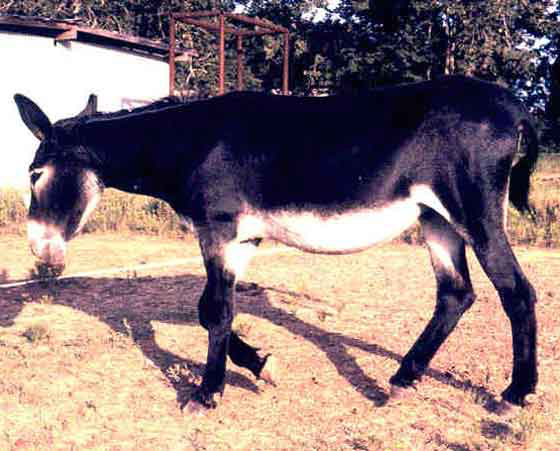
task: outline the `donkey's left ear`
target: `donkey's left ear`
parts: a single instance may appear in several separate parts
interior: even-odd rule
[[[93,114],[97,113],[97,97],[95,94],[91,94],[88,99],[88,102],[86,106],[83,111],[78,114],[78,117],[87,116],[93,115]]]
[[[21,117],[23,121],[36,138],[42,141],[50,136],[52,129],[52,125],[49,119],[35,103],[23,95],[17,94],[13,97],[16,103]]]

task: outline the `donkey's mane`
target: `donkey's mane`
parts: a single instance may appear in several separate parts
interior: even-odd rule
[[[107,119],[119,118],[149,112],[156,112],[167,108],[191,103],[193,100],[188,99],[176,96],[167,96],[146,105],[130,109],[123,109],[113,112],[97,112],[91,115],[88,115],[83,118],[84,120]]]

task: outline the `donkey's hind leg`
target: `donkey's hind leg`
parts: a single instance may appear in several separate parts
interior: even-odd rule
[[[535,312],[536,294],[533,287],[524,274],[514,255],[505,233],[503,224],[487,220],[478,224],[477,234],[473,238],[473,248],[484,270],[498,292],[503,307],[511,323],[513,347],[513,368],[511,385],[501,394],[504,400],[517,405],[523,405],[527,394],[535,392],[538,378],[536,348],[537,325]]]
[[[402,361],[400,368],[390,380],[393,395],[399,392],[398,387],[410,387],[415,380],[419,380],[432,358],[456,325],[463,314],[472,304],[475,298],[470,279],[465,253],[465,245],[464,241],[444,218],[432,210],[425,210],[420,218],[424,237],[429,250],[437,284],[437,298],[435,311],[427,326]]]

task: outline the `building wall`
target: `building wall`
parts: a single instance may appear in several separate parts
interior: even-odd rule
[[[98,96],[98,109],[102,111],[113,111],[130,106],[130,99],[142,101],[153,100],[168,95],[168,66],[166,62],[130,53],[75,41],[55,44],[52,38],[0,32],[0,59],[2,68],[0,81],[0,127],[2,139],[0,146],[0,186],[26,187],[28,183],[27,167],[31,162],[38,143],[22,122],[13,99],[14,93],[21,93],[36,102],[52,121],[72,116],[80,112],[86,104],[89,94],[93,93]]]

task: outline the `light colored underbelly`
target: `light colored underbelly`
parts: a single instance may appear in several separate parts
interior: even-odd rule
[[[241,241],[259,237],[275,239],[289,246],[295,247],[307,252],[322,253],[351,253],[366,249],[377,243],[389,240],[399,235],[415,223],[421,212],[421,204],[432,208],[449,220],[449,215],[435,194],[427,187],[419,186],[412,189],[410,197],[387,203],[378,208],[352,210],[344,213],[325,216],[310,212],[283,211],[271,213],[252,212],[239,217],[237,241]]]

